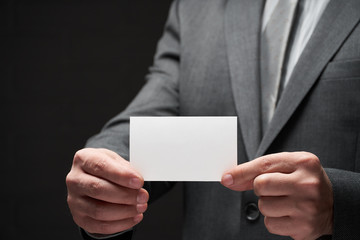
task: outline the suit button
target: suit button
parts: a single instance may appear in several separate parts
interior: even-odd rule
[[[245,207],[245,213],[246,219],[253,222],[254,221],[258,219],[260,215],[260,214],[257,204],[253,203],[248,203]]]

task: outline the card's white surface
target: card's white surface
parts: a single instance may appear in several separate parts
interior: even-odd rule
[[[145,181],[220,181],[224,172],[237,165],[237,117],[130,117],[130,162],[133,167],[141,173]]]

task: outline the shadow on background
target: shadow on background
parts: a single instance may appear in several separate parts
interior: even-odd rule
[[[98,132],[105,122],[124,108],[136,94],[142,85],[148,68],[151,64],[157,41],[161,34],[171,0],[144,1],[140,0],[82,1],[76,0],[62,1],[36,0],[30,1],[9,0],[0,2],[0,39],[2,43],[0,51],[1,60],[1,103],[2,107],[1,122],[5,132],[2,136],[1,200],[3,209],[2,219],[6,224],[1,226],[0,239],[81,239],[67,207],[65,177],[71,166],[73,154],[84,145],[86,139]],[[166,196],[156,202],[151,206],[137,232],[136,239],[180,239],[181,213],[182,206],[178,199],[182,196],[180,184]]]

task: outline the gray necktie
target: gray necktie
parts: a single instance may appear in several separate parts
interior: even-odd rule
[[[273,116],[275,110],[278,97],[283,64],[286,50],[287,43],[297,3],[297,1],[291,0],[279,0],[262,33],[260,50],[261,54],[261,86],[262,120],[263,133],[265,132]]]

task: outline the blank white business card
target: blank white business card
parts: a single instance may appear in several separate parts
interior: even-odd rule
[[[135,169],[141,173],[145,181],[220,181],[224,172],[237,165],[237,117],[130,117],[130,163]]]

